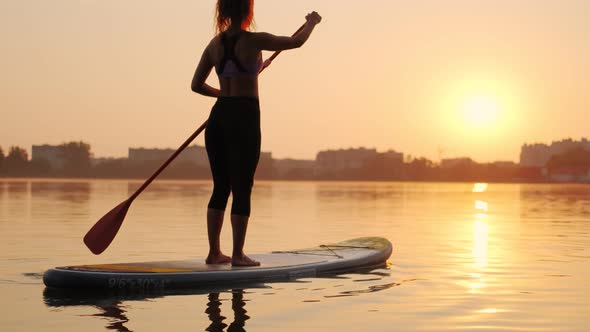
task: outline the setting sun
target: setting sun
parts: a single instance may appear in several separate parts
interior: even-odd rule
[[[494,142],[501,146],[500,142],[503,138],[509,141],[510,134],[520,122],[520,113],[522,112],[521,93],[518,84],[518,80],[509,75],[501,75],[497,73],[481,73],[477,75],[469,75],[449,81],[445,87],[441,89],[440,123],[445,124],[447,131],[447,139],[450,145],[457,146],[461,144],[472,144],[479,147],[481,143],[488,142],[490,137],[494,137]],[[471,137],[467,142],[464,137]],[[457,149],[454,153],[459,153]]]
[[[466,97],[461,108],[462,115],[466,125],[478,127],[488,127],[494,125],[500,115],[501,107],[498,100],[491,95],[486,93],[476,93]]]

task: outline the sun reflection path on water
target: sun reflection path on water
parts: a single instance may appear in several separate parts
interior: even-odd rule
[[[469,292],[474,293],[478,292],[486,286],[483,271],[487,266],[489,229],[488,216],[489,204],[485,201],[477,198],[474,203],[475,212],[473,216],[473,243],[472,254],[474,261],[473,263],[477,270],[469,275],[474,279],[468,283]],[[484,193],[488,187],[488,183],[475,183],[472,192],[477,193]]]
[[[475,266],[479,268],[485,268],[487,265],[487,253],[489,232],[488,217],[488,213],[489,207],[488,203],[480,199],[476,199],[474,205],[476,212],[474,215],[474,233],[473,248],[472,252],[474,259]],[[488,186],[487,183],[475,183],[473,187],[473,193],[482,193],[486,191]]]
[[[475,260],[475,265],[480,268],[485,268],[487,265],[487,250],[488,244],[489,228],[488,224],[486,220],[476,220],[474,227],[474,235],[473,256]]]
[[[485,192],[487,190],[488,184],[486,183],[475,183],[473,187],[472,192],[477,193]]]

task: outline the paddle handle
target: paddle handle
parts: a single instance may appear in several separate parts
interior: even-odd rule
[[[153,181],[173,160],[207,127],[208,120],[206,120],[167,160],[151,177],[147,179],[137,191],[130,197],[128,201],[130,203],[146,189]],[[275,51],[266,61],[272,62],[282,51]],[[292,35],[294,36],[302,30],[306,26],[304,24]],[[259,71],[261,72],[267,67],[264,67]]]

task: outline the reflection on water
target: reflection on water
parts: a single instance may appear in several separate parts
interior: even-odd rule
[[[0,213],[0,223],[9,215],[14,218],[29,220],[39,218],[52,217],[63,216],[62,221],[68,221],[70,217],[82,216],[87,215],[88,212],[91,189],[91,182],[84,180],[63,180],[42,179],[34,181],[16,180],[11,180],[2,183],[0,194],[3,207]],[[5,210],[8,214],[4,215]]]
[[[90,196],[91,186],[90,182],[32,182],[29,189],[31,193],[32,197],[49,197],[54,198],[59,201],[63,201],[75,203],[84,203],[88,201]]]
[[[205,330],[208,331],[223,331],[227,325],[223,321],[227,318],[221,315],[221,302],[219,298],[219,293],[211,293],[207,296],[209,301],[207,305],[207,309],[205,311],[211,323]]]
[[[264,252],[302,248],[363,236],[379,235],[388,238],[395,245],[389,268],[370,272],[266,284],[260,288],[248,285],[244,290],[212,289],[176,293],[104,294],[94,297],[83,294],[59,296],[46,293],[43,298],[47,306],[39,306],[39,294],[44,289],[39,276],[47,268],[63,265],[182,259],[205,256],[207,251],[205,212],[211,186],[210,181],[157,181],[136,200],[113,244],[102,256],[93,256],[80,240],[90,226],[139,187],[141,181],[42,180],[0,180],[0,287],[5,305],[0,320],[0,330],[43,330],[43,322],[52,321],[56,330],[144,330],[199,330],[304,331],[349,330],[392,331],[588,331],[590,285],[590,185],[447,183],[257,182],[253,196],[253,211],[246,245],[249,252]],[[222,232],[222,248],[231,251],[231,229],[227,223]]]
[[[489,184],[483,183],[478,183],[474,185],[473,192],[477,194],[474,204],[473,225],[473,248],[472,253],[474,260],[475,269],[470,274],[471,280],[468,284],[468,289],[469,293],[476,294],[481,293],[486,286],[486,272],[488,253],[489,226],[488,219],[489,203],[479,198],[486,192]]]
[[[33,181],[21,180],[0,181],[0,190],[3,194],[2,196],[7,199],[21,198],[26,197],[50,197],[60,201],[77,202],[83,202],[89,199],[91,188],[91,183],[85,180],[80,180],[81,182],[73,180],[57,180],[50,179],[46,180],[37,180]]]
[[[484,192],[487,190],[488,184],[486,183],[474,183],[472,191],[475,193],[479,193]]]
[[[570,185],[520,185],[520,201],[523,207],[521,211],[523,219],[534,218],[551,218],[556,222],[570,222],[570,218],[576,218],[580,216],[590,216],[590,185],[572,184]]]
[[[206,196],[211,194],[212,185],[208,182],[190,183],[179,181],[168,181],[163,183],[154,182],[147,187],[142,195],[147,195],[156,196],[160,198],[179,197],[190,198]],[[127,184],[127,193],[129,197],[138,190],[144,182],[142,181],[129,181]]]
[[[487,266],[487,258],[488,236],[489,232],[488,227],[489,227],[487,221],[483,220],[475,220],[474,235],[473,255],[475,259],[475,265],[482,268]]]
[[[14,198],[21,198],[25,197],[30,194],[31,182],[27,181],[7,181],[5,182],[0,179],[0,182],[2,190],[2,194],[3,200],[11,197]]]
[[[43,295],[43,301],[48,307],[55,308],[82,307],[92,308],[99,311],[82,315],[106,319],[106,329],[121,331],[131,331],[130,325],[134,323],[127,313],[133,306],[133,302],[148,301],[179,296],[186,297],[207,295],[207,302],[204,311],[209,321],[205,330],[213,332],[228,331],[246,331],[246,323],[252,318],[245,305],[257,304],[254,300],[245,296],[253,297],[258,296],[258,301],[271,308],[278,298],[288,302],[298,297],[319,296],[326,300],[358,296],[384,291],[409,283],[424,281],[419,279],[409,279],[397,282],[382,283],[391,279],[387,269],[378,269],[349,275],[324,277],[316,279],[295,280],[281,283],[282,287],[271,284],[249,284],[248,288],[230,289],[218,289],[152,290],[124,290],[108,293],[93,293],[45,288]],[[285,286],[293,286],[294,291],[302,294],[289,297],[282,296],[281,291],[285,290]],[[320,282],[326,286],[313,288],[296,286],[302,284],[313,285],[314,282]],[[320,303],[320,299],[302,299],[300,303]],[[195,306],[193,302],[189,300],[189,307]],[[190,308],[185,308],[185,312],[191,312]],[[379,310],[371,309],[373,313]],[[273,298],[266,298],[270,294]]]
[[[245,329],[246,321],[251,318],[247,315],[247,311],[245,308],[247,300],[244,300],[244,295],[246,292],[242,289],[235,289],[231,291],[231,309],[233,313],[233,320],[229,326],[223,322],[227,317],[223,316],[221,307],[222,305],[219,292],[209,293],[208,298],[207,308],[205,311],[211,323],[205,330],[212,332],[219,332],[224,331],[226,327],[228,327],[227,331],[246,331]]]
[[[130,320],[126,314],[127,309],[123,301],[133,301],[153,299],[160,297],[178,295],[190,295],[199,294],[207,290],[189,290],[176,292],[172,291],[163,294],[153,293],[155,294],[135,293],[106,295],[77,293],[48,289],[44,291],[44,302],[51,307],[86,306],[92,306],[100,312],[88,316],[105,318],[107,322],[106,329],[119,331],[122,332],[131,331],[126,325]],[[244,296],[247,292],[242,289],[227,290],[211,292],[207,296],[208,300],[205,312],[211,322],[205,331],[217,332],[224,331],[227,326],[227,331],[245,331],[246,320],[250,319],[245,308],[247,301]],[[227,312],[231,309],[231,313],[233,320],[228,326],[224,321],[228,318],[222,314],[222,302],[226,299],[220,299],[220,294],[227,294],[231,294],[231,308],[225,308]]]
[[[47,306],[56,308],[69,307],[91,307],[96,309],[100,312],[84,316],[106,318],[106,329],[121,331],[131,331],[128,327],[130,320],[127,314],[128,309],[124,302],[135,301],[143,301],[152,300],[169,296],[185,296],[207,294],[207,289],[156,291],[158,290],[134,291],[111,293],[89,293],[51,289],[46,288],[43,294],[44,301]],[[228,331],[244,331],[245,322],[250,318],[247,314],[245,307],[247,300],[244,299],[244,294],[249,293],[241,289],[230,290],[224,289],[210,292],[207,296],[208,300],[205,311],[210,321],[206,331],[223,331],[228,325],[223,322],[227,319],[222,313],[222,302],[226,299],[220,299],[220,294],[231,294],[231,310],[234,321],[229,325]],[[224,310],[229,311],[230,307]],[[226,315],[231,314],[226,311]],[[258,287],[266,287],[261,285]]]
[[[103,317],[107,318],[108,322],[106,329],[119,331],[120,332],[132,331],[123,325],[129,321],[125,314],[126,312],[119,302],[116,302],[111,305],[102,305],[104,306],[97,305],[101,312],[91,316],[99,317]]]
[[[475,209],[482,212],[483,213],[487,212],[489,207],[488,208],[488,203],[484,201],[478,200],[476,200],[475,203]]]
[[[106,329],[120,331],[120,332],[131,331],[124,325],[130,321],[126,314],[127,310],[120,296],[109,296],[106,294],[98,294],[70,291],[62,291],[54,289],[50,289],[46,288],[43,293],[44,302],[47,306],[56,308],[74,306],[87,306],[95,308],[98,312],[83,316],[97,317],[106,319]],[[150,298],[138,295],[129,297],[129,299],[145,299]]]
[[[483,200],[475,199],[475,208],[476,212],[474,215],[474,236],[473,255],[475,259],[475,265],[480,268],[486,268],[487,262],[488,237],[489,233],[488,216],[489,204]],[[476,183],[473,192],[480,193],[485,192],[488,186],[486,183]]]
[[[352,183],[348,183],[343,191],[342,184],[330,186],[330,185],[317,186],[317,195],[319,199],[328,201],[335,200],[340,200],[344,199],[358,201],[371,201],[383,199],[394,200],[399,199],[403,197],[404,191],[400,191],[397,186],[388,186],[387,184],[383,184],[379,187],[374,188],[373,190],[369,190],[361,185]]]

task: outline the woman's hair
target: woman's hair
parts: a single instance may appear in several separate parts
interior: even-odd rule
[[[226,30],[233,24],[239,24],[242,29],[247,30],[253,25],[253,14],[254,0],[218,0],[216,10],[216,29],[218,33]]]

